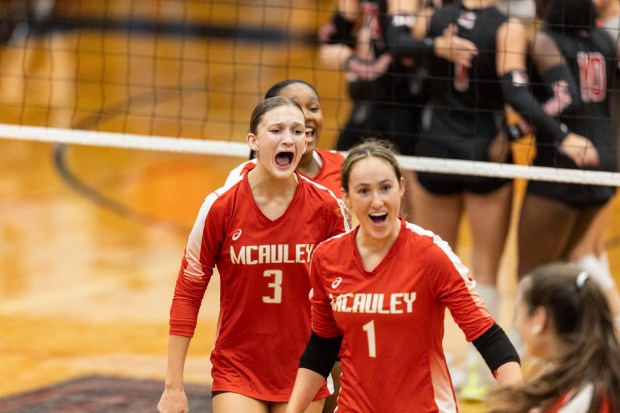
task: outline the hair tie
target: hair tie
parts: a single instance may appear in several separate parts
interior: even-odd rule
[[[576,279],[576,284],[579,289],[581,289],[586,281],[589,277],[589,273],[587,271],[583,271],[579,273]]]

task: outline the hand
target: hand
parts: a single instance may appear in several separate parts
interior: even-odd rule
[[[361,80],[372,81],[384,75],[388,70],[392,61],[392,56],[388,53],[384,53],[377,59],[373,61],[365,61],[355,58],[349,59],[346,69],[350,73],[354,74],[357,79]]]
[[[331,21],[328,22],[320,26],[318,32],[318,39],[320,43],[327,43],[336,32],[337,30],[335,24]]]
[[[471,62],[474,57],[478,55],[478,50],[474,43],[468,40],[458,37],[457,33],[458,29],[455,24],[451,24],[443,31],[442,35],[436,38],[434,44],[434,51],[437,56],[468,68],[471,67]]]
[[[583,136],[570,132],[561,142],[559,150],[565,155],[575,162],[579,167],[596,166],[599,164],[599,155],[597,150],[589,139]]]
[[[186,395],[184,390],[177,390],[165,389],[157,406],[158,413],[188,413],[188,403]]]
[[[351,57],[353,53],[351,49],[347,46],[342,44],[334,44],[332,45],[324,45],[320,46],[319,51],[319,58],[322,64],[327,67],[333,70],[342,70],[347,60]]]

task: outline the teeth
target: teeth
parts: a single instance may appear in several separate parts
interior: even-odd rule
[[[385,213],[371,213],[370,216],[375,217],[381,217],[387,214]]]

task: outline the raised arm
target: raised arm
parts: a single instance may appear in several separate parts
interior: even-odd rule
[[[570,131],[549,113],[545,109],[532,94],[528,86],[529,81],[526,70],[526,61],[527,44],[525,28],[521,22],[515,19],[510,19],[498,30],[497,39],[497,52],[496,65],[497,73],[501,80],[506,102],[516,110],[523,118],[536,127],[538,132],[536,136],[538,140],[548,139],[547,143],[558,145],[559,150],[574,161],[578,166],[594,166],[598,164],[598,153],[589,139]],[[550,48],[549,39],[544,39],[539,32],[535,38],[532,50],[535,65],[542,76],[552,82],[556,82],[555,90],[558,95],[555,101],[547,103],[552,106],[561,100],[568,98],[574,101],[570,96],[574,83],[571,79],[570,72],[559,52],[553,53]],[[545,57],[544,62],[536,62],[541,56]]]

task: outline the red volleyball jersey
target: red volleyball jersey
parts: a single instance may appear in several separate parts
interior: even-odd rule
[[[546,413],[579,413],[588,412],[592,404],[594,388],[591,384],[587,384],[576,391],[572,391],[562,396],[555,406],[551,409],[544,412]],[[598,413],[610,413],[611,411],[609,404],[608,397],[604,396]]]
[[[329,237],[344,232],[346,224],[339,202],[328,190],[297,174],[299,183],[293,198],[285,213],[274,221],[267,218],[256,205],[246,175],[239,177],[237,183],[218,190],[208,196],[202,206],[189,237],[176,285],[171,311],[170,335],[193,336],[198,313],[206,287],[216,265],[220,276],[220,310],[216,342],[211,355],[213,383],[212,391],[231,391],[262,400],[283,402],[288,401],[295,379],[300,357],[310,336],[309,267],[311,253],[316,245]],[[328,393],[325,387],[318,395],[324,398]]]
[[[309,179],[329,189],[339,198],[341,198],[341,192],[340,169],[344,160],[343,155],[336,151],[315,148],[315,156],[319,156],[319,162],[321,165],[318,175]],[[256,166],[257,160],[253,159],[245,162],[231,171],[227,179],[226,184],[234,182],[239,175],[245,174],[251,170]]]
[[[469,341],[474,340],[495,323],[474,289],[475,283],[468,275],[468,270],[445,242],[431,232],[403,220],[400,233],[387,255],[371,273],[364,270],[355,241],[356,229],[332,238],[320,244],[314,252],[311,266],[312,300],[312,329],[321,337],[333,337],[343,334],[341,389],[338,399],[338,413],[387,412],[457,412],[457,405],[442,346],[445,311],[447,307]]]

